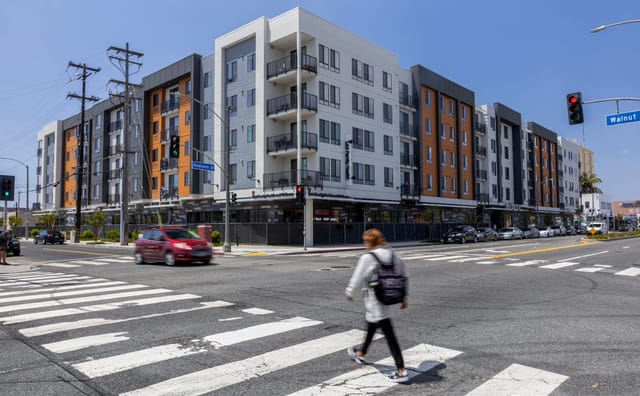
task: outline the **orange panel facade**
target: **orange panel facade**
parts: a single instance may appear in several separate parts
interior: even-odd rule
[[[76,127],[64,130],[64,155],[65,157],[63,163],[63,184],[64,186],[62,199],[64,208],[76,208],[76,201],[74,198],[74,194],[76,193],[77,183],[75,175],[78,164],[77,154],[78,144],[77,133],[77,128]]]

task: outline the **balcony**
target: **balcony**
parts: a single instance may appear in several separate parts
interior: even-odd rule
[[[178,168],[178,159],[176,158],[166,158],[161,160],[160,169],[162,172],[167,171],[174,170]]]
[[[123,149],[123,145],[121,144],[116,144],[111,146],[110,147],[110,154],[113,155],[118,155],[122,153]]]
[[[166,101],[162,101],[161,108],[161,112],[163,115],[170,112],[177,111],[179,108],[179,100],[174,98],[171,99]]]
[[[179,128],[177,127],[173,127],[175,128],[164,129],[166,130],[161,131],[161,143],[165,143],[169,141],[170,137],[174,136],[178,136],[179,132]]]
[[[114,132],[123,130],[123,120],[120,120],[122,119],[111,122],[110,121],[108,133]]]
[[[400,185],[401,199],[406,200],[418,200],[421,194],[421,189],[419,184],[409,184],[405,183]]]
[[[108,203],[111,205],[118,205],[121,203],[120,194],[110,194],[108,197]]]
[[[400,163],[401,167],[417,168],[418,166],[418,159],[416,155],[407,153],[400,153]]]
[[[42,157],[42,156],[43,149],[42,148],[38,148],[37,151],[37,157]]]
[[[292,155],[297,154],[297,148],[298,146],[297,135],[294,131],[290,133],[283,134],[267,138],[267,154],[278,155],[290,153]],[[313,151],[317,151],[318,145],[318,135],[313,133],[303,132],[301,146],[303,153]]]
[[[401,92],[399,92],[399,103],[401,107],[404,107],[410,110],[415,110],[413,103],[412,96],[408,94]]]
[[[487,181],[487,170],[476,169],[476,178],[479,180]]]
[[[476,201],[477,199],[478,203],[487,204],[489,203],[489,194],[485,193],[478,193],[476,196]]]
[[[296,117],[297,103],[297,93],[291,93],[289,94],[267,100],[267,115],[269,118],[282,120],[293,119]],[[308,115],[317,112],[317,107],[318,103],[316,95],[305,93],[303,93],[301,107],[302,111],[302,115]]]
[[[120,179],[122,176],[122,170],[120,169],[111,169],[113,170],[109,170],[108,179],[111,180],[116,179]]]
[[[285,85],[291,84],[295,84],[297,65],[297,55],[289,55],[277,60],[267,63],[267,79],[270,81],[277,81]],[[317,74],[317,58],[306,54],[302,54],[302,63],[301,68],[302,72],[301,77],[304,80]]]
[[[475,131],[479,133],[481,135],[486,135],[486,124],[482,123],[476,123],[475,127]]]
[[[478,145],[476,147],[476,155],[484,158],[487,154],[487,148],[486,146]]]
[[[177,199],[178,197],[178,188],[176,187],[170,186],[168,187],[164,186],[160,188],[160,199],[163,200]]]
[[[297,176],[298,172],[294,170],[290,171],[286,171],[263,174],[264,185],[264,189],[274,189],[278,188],[283,189],[296,186],[297,184]],[[323,178],[319,171],[302,170],[301,184],[308,187],[323,189]]]
[[[401,118],[400,123],[400,132],[401,136],[411,137],[409,138],[416,139],[417,137],[417,131],[413,124],[412,123],[408,123],[404,122]]]

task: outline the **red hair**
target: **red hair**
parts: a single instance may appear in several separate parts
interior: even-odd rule
[[[371,228],[363,232],[362,237],[365,242],[372,248],[377,248],[387,243],[381,231],[375,228]]]

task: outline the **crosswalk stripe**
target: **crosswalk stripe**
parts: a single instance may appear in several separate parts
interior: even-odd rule
[[[71,274],[60,274],[58,275],[43,275],[35,277],[29,277],[21,279],[15,279],[3,284],[3,286],[9,285],[12,283],[23,283],[32,282],[36,283],[44,281],[52,281],[60,279],[64,279],[75,278],[79,275]]]
[[[422,259],[437,257],[441,257],[445,255],[439,254],[426,254],[428,255],[409,256],[403,256],[401,257],[405,260]]]
[[[451,262],[460,262],[458,263],[473,261],[477,261],[487,259],[490,257],[470,257],[468,258],[459,259],[453,260],[448,260]]]
[[[614,273],[614,275],[627,276],[635,276],[640,275],[640,268],[632,267],[621,271]]]
[[[72,277],[59,277],[51,279],[28,280],[26,281],[17,281],[7,284],[3,284],[3,287],[12,287],[10,288],[26,287],[24,286],[30,287],[35,284],[39,285],[43,284],[50,285],[59,284],[65,282],[73,281],[90,279],[90,276],[74,276]]]
[[[545,262],[542,260],[530,260],[526,261],[507,264],[505,265],[510,266],[519,267],[532,265],[539,264]]]
[[[488,381],[471,391],[465,396],[492,396],[515,395],[540,396],[548,395],[570,377],[559,374],[530,367],[518,364],[512,364],[504,370],[497,374]]]
[[[163,345],[99,359],[94,359],[71,365],[76,369],[80,371],[90,378],[95,378],[113,374],[143,366],[197,353],[207,352],[207,348],[202,345],[201,340],[196,340],[193,344],[200,347],[189,347],[188,345],[174,344]],[[206,336],[203,340],[209,343],[216,349],[246,341],[257,339],[306,327],[318,325],[322,322],[300,317],[295,317],[289,319],[257,325],[237,330]]]
[[[4,304],[12,302],[35,300],[50,298],[57,298],[77,295],[108,292],[122,290],[141,288],[146,288],[146,285],[132,284],[124,285],[89,289],[85,290],[78,290],[50,293],[26,295],[19,296],[0,299],[0,304]],[[2,312],[2,307],[0,307],[0,312]]]
[[[98,261],[114,263],[130,263],[133,261],[132,259],[124,260],[116,258],[99,258],[94,260]]]
[[[273,311],[272,311],[255,307],[253,308],[243,309],[242,312],[248,313],[254,315],[265,315],[270,314],[275,312]]]
[[[153,396],[182,394],[187,395],[199,395],[212,392],[216,390],[254,378],[266,375],[272,372],[299,364],[345,349],[362,341],[365,332],[358,330],[350,330],[345,332],[331,335],[305,342],[241,360],[205,369],[177,377],[142,388],[121,394],[121,396],[137,396],[148,395]]]
[[[498,262],[496,261],[479,261],[477,262],[476,263],[476,264],[487,265],[495,264]]]
[[[585,272],[592,273],[601,271],[607,268],[612,266],[594,266],[592,267],[585,267],[576,269],[573,271],[581,272]]]
[[[95,261],[81,260],[74,260],[69,262],[73,264],[88,265],[92,265],[97,266],[110,264],[106,262]]]
[[[86,282],[79,284],[67,286],[51,287],[43,287],[39,286],[37,289],[25,290],[17,290],[5,292],[0,292],[0,297],[10,296],[15,295],[25,295],[44,292],[77,289],[93,287],[111,286],[114,285],[124,284],[127,282],[119,281],[107,281],[101,278],[94,278],[86,281]]]
[[[446,255],[444,256],[431,258],[425,259],[423,260],[430,261],[449,260],[455,259],[469,257],[464,255],[450,256],[446,256]]]
[[[18,279],[22,280],[42,277],[45,276],[68,275],[69,274],[61,273],[39,272],[35,272],[37,273],[22,274],[8,275],[3,275],[2,280],[13,280]]]
[[[64,268],[76,268],[81,266],[79,265],[70,264],[62,263],[44,263],[40,265],[43,265],[55,267]]]
[[[153,318],[190,312],[206,309],[231,306],[235,304],[226,301],[216,300],[218,301],[204,302],[200,303],[201,305],[197,307],[175,310],[170,311],[120,319],[114,319],[96,318],[74,321],[62,322],[20,329],[19,332],[27,337],[35,337],[54,333],[100,326]]]
[[[390,357],[378,361],[371,365],[365,366],[325,381],[320,384],[293,393],[287,396],[343,395],[354,394],[374,394],[382,392],[397,384],[392,382],[384,375],[379,372],[378,367],[383,366],[394,366],[394,360]],[[462,352],[425,344],[420,344],[403,352],[404,361],[410,378],[432,369],[442,363],[461,354]]]
[[[190,294],[180,294],[178,295],[170,295],[158,297],[154,297],[143,299],[129,300],[112,303],[95,305],[84,306],[76,308],[68,308],[56,310],[24,314],[6,317],[0,317],[0,322],[7,324],[13,324],[50,318],[85,314],[88,312],[94,312],[112,310],[128,307],[140,306],[191,299],[201,298],[201,296]]]
[[[558,269],[576,265],[580,264],[579,263],[573,262],[557,262],[559,263],[555,263],[541,266],[538,268],[551,269]]]
[[[129,337],[124,336],[128,332],[118,332],[116,333],[111,333],[82,337],[55,342],[41,345],[46,349],[57,354],[84,349],[90,347],[98,346],[123,341],[129,340]]]
[[[136,291],[124,292],[100,295],[57,300],[50,300],[38,302],[4,306],[0,306],[0,313],[22,310],[28,310],[40,308],[45,308],[65,305],[69,305],[87,302],[91,302],[138,296],[156,294],[162,294],[171,292],[171,290],[159,288],[160,289],[151,289]],[[142,285],[136,285],[139,287],[149,287]]]

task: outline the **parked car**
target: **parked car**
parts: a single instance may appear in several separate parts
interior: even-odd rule
[[[576,235],[577,233],[577,231],[574,226],[569,226],[566,231],[567,235]]]
[[[540,233],[536,226],[531,226],[523,229],[522,228],[524,238],[538,238],[540,235]]]
[[[142,264],[146,262],[164,262],[167,266],[172,266],[180,262],[202,262],[206,263],[210,262],[213,252],[211,244],[201,238],[195,233],[185,228],[173,226],[161,227],[150,228],[144,231],[142,235],[136,240],[135,247],[134,260],[136,264]]]
[[[19,256],[21,251],[20,243],[17,238],[13,237],[8,243],[7,251],[8,253],[12,253],[13,256]]]
[[[498,237],[497,231],[490,227],[478,227],[476,230],[476,234],[478,238],[479,241],[495,241],[499,238]]]
[[[521,229],[517,227],[503,227],[505,228],[501,228],[498,232],[498,239],[504,239],[502,240],[511,239],[523,239],[524,235]]]
[[[47,243],[52,244],[64,244],[65,240],[65,235],[59,231],[54,231],[46,230],[41,232],[37,235],[36,235],[34,239],[34,243],[37,244],[41,242],[46,245]]]
[[[549,226],[539,230],[539,236],[542,237],[550,237],[554,236],[554,230],[550,227]]]
[[[562,225],[557,224],[550,227],[554,230],[554,236],[565,236],[566,234],[566,228]]]
[[[587,233],[591,234],[591,229],[595,230],[595,234],[607,234],[608,232],[608,227],[607,223],[601,222],[592,222],[587,225],[586,229]]]
[[[477,242],[478,238],[474,227],[469,225],[459,225],[461,226],[456,226],[447,232],[447,234],[443,236],[442,242],[447,243],[454,242],[458,242],[463,244],[470,241],[473,242]]]

